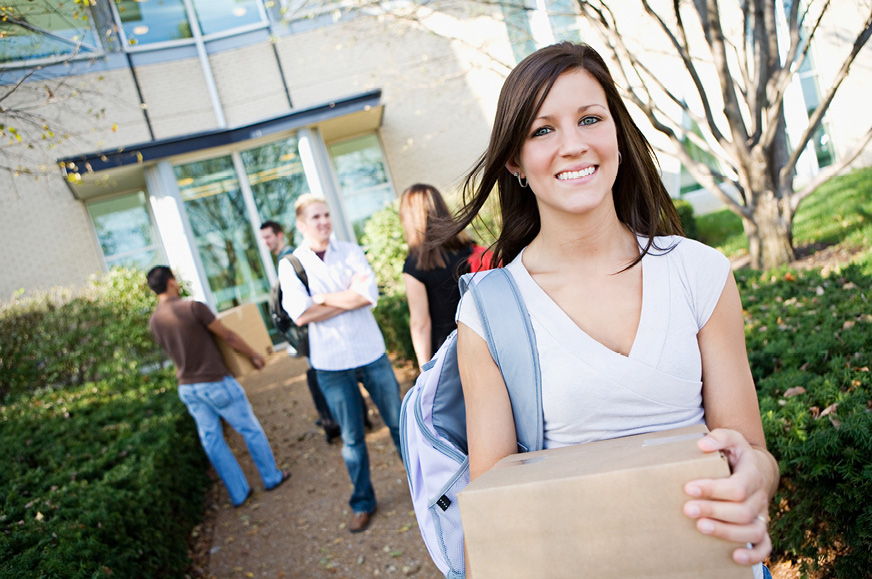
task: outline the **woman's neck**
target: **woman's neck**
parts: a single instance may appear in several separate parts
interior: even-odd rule
[[[524,263],[528,270],[533,271],[565,270],[566,266],[579,266],[599,268],[615,271],[622,269],[638,256],[639,250],[635,234],[625,225],[618,220],[616,214],[613,213],[601,216],[592,214],[544,219],[538,234],[530,244],[524,255]]]

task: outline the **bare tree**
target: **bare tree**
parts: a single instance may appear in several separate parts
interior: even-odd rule
[[[114,26],[97,26],[89,16],[99,13],[101,23],[112,22],[106,15],[109,7],[88,2],[60,4],[49,1],[31,4],[19,2],[0,7],[0,42],[4,43],[0,49],[0,59],[3,69],[0,78],[0,172],[15,177],[29,177],[36,180],[59,173],[55,158],[59,155],[58,148],[66,144],[93,147],[90,140],[94,127],[105,118],[105,106],[92,104],[106,101],[107,96],[102,89],[100,77],[84,79],[79,77],[47,74],[49,67],[89,64],[90,55],[83,48],[82,39],[59,34],[38,24],[48,18],[69,22],[86,30],[93,25],[99,40],[109,47],[116,39]],[[23,49],[26,53],[29,46],[40,48],[43,43],[50,47],[43,50],[47,56],[32,65],[30,60],[16,60],[15,39],[29,39]]]
[[[784,94],[809,55],[809,48],[832,4],[831,0],[785,3],[786,28],[778,26],[781,0],[674,0],[668,8],[657,11],[650,0],[640,0],[645,16],[662,33],[681,65],[683,79],[671,74],[668,80],[652,72],[651,59],[664,57],[629,46],[615,13],[605,0],[577,0],[582,13],[602,35],[626,81],[626,96],[643,111],[654,128],[667,136],[672,145],[671,151],[699,183],[717,195],[742,221],[748,240],[752,267],[756,269],[774,267],[794,259],[792,223],[801,202],[817,188],[851,163],[872,138],[872,126],[853,150],[817,174],[813,179],[795,191],[794,178],[797,162],[820,126],[825,114],[855,60],[872,33],[872,9],[866,6],[867,16],[858,23],[856,35],[830,86],[823,88],[819,105],[809,113],[808,125],[799,138],[789,144],[785,127]],[[687,141],[722,161],[723,169],[713,168],[688,151]],[[675,80],[692,85],[699,108],[688,105]],[[719,91],[714,95],[702,79],[707,76],[717,78]],[[700,131],[689,130],[682,117],[690,118]]]
[[[788,140],[784,112],[785,94],[808,58],[810,49],[832,7],[833,0],[637,0],[638,10],[627,10],[627,0],[573,0],[582,16],[599,32],[616,66],[613,71],[627,98],[642,110],[654,128],[669,139],[668,153],[675,155],[696,181],[721,199],[743,221],[753,269],[768,268],[793,260],[792,223],[801,202],[818,187],[852,163],[872,138],[872,126],[858,142],[855,148],[796,189],[794,181],[798,160],[821,127],[822,120],[855,60],[872,33],[872,10],[866,0],[855,0],[857,12],[866,16],[844,26],[855,30],[856,36],[845,42],[845,57],[829,87],[823,87],[818,106],[808,114],[808,123],[801,135]],[[406,24],[474,46],[469,39],[458,39],[428,26],[428,15],[439,11],[476,17],[488,9],[499,19],[504,8],[529,12],[535,3],[518,0],[479,0],[473,3],[444,0],[408,4],[375,0],[347,0],[341,4],[346,10]],[[650,24],[645,31],[643,44],[625,33],[625,28],[638,25],[641,16]],[[494,70],[508,71],[510,66],[491,56],[486,46],[477,48],[494,60]],[[293,7],[303,11],[319,4],[318,0],[298,0]],[[660,74],[664,60],[674,64],[667,75]]]

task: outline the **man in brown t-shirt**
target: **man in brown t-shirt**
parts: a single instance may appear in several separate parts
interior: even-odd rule
[[[148,286],[158,295],[158,304],[149,321],[149,328],[156,341],[167,353],[176,365],[179,384],[179,396],[195,420],[202,445],[213,466],[228,490],[232,504],[238,506],[244,503],[251,491],[244,474],[224,438],[221,422],[221,417],[242,435],[267,490],[274,489],[290,476],[290,472],[283,472],[277,468],[268,440],[241,386],[229,372],[213,337],[220,337],[241,354],[248,356],[257,369],[263,368],[264,360],[240,336],[221,323],[207,306],[199,301],[180,300],[180,288],[170,269],[165,266],[157,266],[147,273]]]

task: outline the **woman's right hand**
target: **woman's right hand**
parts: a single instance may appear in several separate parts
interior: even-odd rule
[[[704,479],[692,481],[685,485],[685,492],[693,498],[683,505],[685,515],[696,520],[697,529],[704,534],[709,534],[731,542],[750,544],[751,548],[740,547],[733,552],[733,560],[742,565],[751,565],[765,561],[771,551],[772,545],[768,530],[768,509],[770,498],[770,490],[774,485],[770,480],[773,461],[767,451],[752,447],[740,432],[733,430],[722,428],[712,431],[698,442],[698,446],[705,452],[722,452],[726,457],[731,469],[731,476],[721,479]]]

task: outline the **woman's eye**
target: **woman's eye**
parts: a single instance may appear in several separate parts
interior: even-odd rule
[[[531,136],[534,137],[542,136],[551,132],[551,129],[548,127],[540,127],[533,132]]]
[[[600,121],[599,117],[593,116],[587,116],[583,118],[579,121],[579,125],[585,126],[586,125],[592,125]]]

